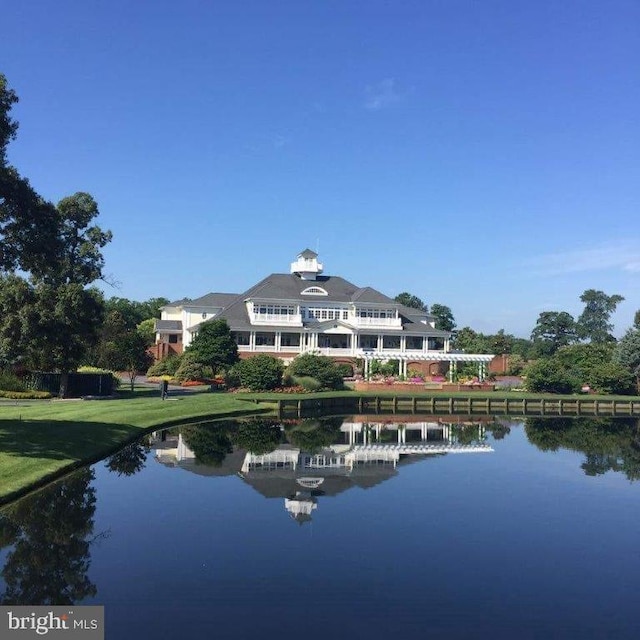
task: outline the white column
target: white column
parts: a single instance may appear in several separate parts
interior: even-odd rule
[[[249,347],[249,351],[255,351],[255,331],[251,331],[250,334]]]
[[[406,336],[401,336],[400,345],[400,351],[404,353],[406,350]]]
[[[275,335],[275,351],[280,353],[281,349],[281,332],[276,330]]]

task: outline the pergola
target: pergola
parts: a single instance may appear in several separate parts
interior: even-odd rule
[[[365,379],[369,379],[371,362],[374,360],[399,360],[400,366],[400,375],[407,377],[407,365],[409,361],[448,362],[449,366],[448,376],[450,382],[452,382],[459,362],[466,363],[478,363],[478,380],[484,381],[486,374],[486,366],[495,356],[491,354],[442,353],[444,352],[432,353],[409,354],[405,352],[401,352],[385,353],[381,359],[381,353],[369,352],[364,352],[361,356],[364,361],[364,375]]]

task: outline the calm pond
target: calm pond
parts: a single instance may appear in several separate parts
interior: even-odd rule
[[[105,604],[107,638],[114,640],[282,637],[321,638],[640,638],[640,434],[637,420],[539,419],[518,420],[387,415],[284,421],[257,419],[186,426],[152,434],[143,441],[0,512],[0,602],[7,604]]]

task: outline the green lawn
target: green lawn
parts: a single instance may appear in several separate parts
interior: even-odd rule
[[[19,491],[52,478],[63,470],[73,468],[79,464],[99,460],[153,427],[167,426],[191,420],[253,414],[271,409],[273,405],[243,401],[240,396],[217,393],[193,393],[171,397],[163,402],[155,391],[141,391],[133,394],[124,394],[115,400],[90,400],[4,402],[0,403],[0,504],[8,500]]]

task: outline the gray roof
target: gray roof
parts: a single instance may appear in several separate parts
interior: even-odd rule
[[[162,320],[156,319],[155,324],[155,331],[182,331],[182,322],[173,320]]]
[[[214,307],[223,308],[229,305],[234,299],[238,297],[238,293],[214,293],[212,292],[195,299],[188,298],[184,298],[170,303],[164,307],[190,306],[203,307]]]
[[[352,283],[338,276],[319,276],[314,280],[305,280],[294,274],[276,274],[269,275],[242,294],[210,293],[195,300],[189,301],[189,306],[218,307],[224,309],[215,317],[226,320],[233,331],[246,331],[258,328],[251,325],[247,312],[245,303],[246,299],[289,301],[312,300],[316,297],[307,294],[302,295],[302,291],[314,285],[322,288],[327,291],[327,296],[316,296],[319,304],[329,302],[386,305],[397,307],[398,303],[393,299],[370,287],[358,287]],[[433,320],[434,316],[412,308],[401,306],[400,313],[402,317],[403,331],[444,337],[448,337],[449,333],[437,330],[422,322],[426,317],[427,321]],[[265,331],[274,330],[276,326],[260,326],[259,330]],[[196,325],[189,330],[198,329]],[[295,331],[295,327],[290,328]]]
[[[298,254],[299,257],[308,258],[317,258],[319,254],[307,248],[301,252],[302,253]]]

